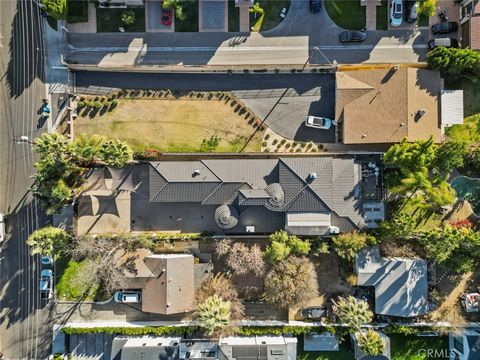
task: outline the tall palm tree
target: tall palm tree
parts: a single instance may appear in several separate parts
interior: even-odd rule
[[[215,330],[227,327],[230,323],[231,307],[230,301],[225,301],[216,294],[207,298],[204,302],[199,305],[197,312],[197,318],[200,326],[205,329],[208,335],[213,335]]]
[[[345,297],[347,298],[341,297],[339,298],[338,302],[333,302],[337,309],[336,313],[340,321],[355,329],[359,332],[362,325],[370,323],[372,321],[373,315],[372,311],[370,310],[367,302],[358,300],[352,296]]]
[[[48,226],[37,230],[30,235],[27,240],[27,244],[30,248],[31,255],[39,254],[53,257],[57,257],[70,237],[63,229]]]
[[[106,141],[101,145],[99,153],[100,157],[100,160],[104,162],[108,165],[121,168],[130,163],[133,159],[133,152],[128,145],[116,139],[117,140],[110,140]]]

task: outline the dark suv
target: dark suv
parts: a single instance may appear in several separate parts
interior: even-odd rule
[[[311,13],[316,13],[320,12],[321,6],[321,0],[310,0],[310,9]]]

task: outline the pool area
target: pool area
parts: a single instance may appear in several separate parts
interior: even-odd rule
[[[476,214],[480,214],[480,178],[472,178],[465,176],[459,176],[454,178],[451,184],[452,188],[456,191],[458,197],[462,199],[467,200],[471,205],[473,209]]]

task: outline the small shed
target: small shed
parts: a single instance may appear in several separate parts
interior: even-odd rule
[[[308,352],[309,351],[339,351],[339,340],[335,334],[329,332],[319,333],[304,334],[304,351]]]

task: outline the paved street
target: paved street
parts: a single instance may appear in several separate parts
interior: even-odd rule
[[[34,158],[30,144],[17,144],[12,141],[14,137],[25,135],[32,139],[46,130],[46,123],[40,119],[38,112],[46,93],[46,87],[44,83],[44,63],[42,19],[36,6],[30,1],[21,1],[5,0],[0,2],[0,46],[2,50],[0,56],[1,73],[0,100],[0,211],[8,214],[7,223],[7,240],[2,244],[0,256],[0,351],[9,359],[41,359],[47,357],[51,333],[48,321],[48,309],[40,301],[37,289],[39,271],[38,260],[29,255],[25,240],[31,232],[45,222],[45,218],[38,205],[27,192],[31,182]]]
[[[167,89],[185,91],[231,91],[239,98],[261,119],[273,130],[284,137],[301,141],[312,141],[320,143],[329,143],[334,142],[335,136],[333,127],[330,131],[314,130],[303,125],[306,115],[334,117],[334,76],[330,74],[297,73],[293,74],[231,74],[161,74],[135,73],[87,72],[76,72],[76,81],[77,91],[96,91],[96,87],[103,87],[131,89],[149,89],[156,90]]]
[[[417,31],[403,30],[381,31],[369,31],[367,40],[360,44],[340,44],[337,36],[343,29],[338,27],[328,16],[324,7],[319,14],[311,14],[308,9],[308,1],[298,0],[293,2],[284,21],[272,30],[260,33],[145,33],[127,34],[115,33],[103,34],[70,33],[67,60],[73,63],[96,65],[100,67],[128,67],[144,65],[226,65],[238,66],[245,65],[303,65],[308,61],[313,64],[327,64],[336,61],[341,64],[358,63],[414,63],[425,60],[428,38],[428,29]]]

